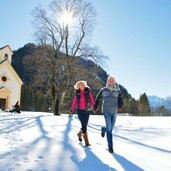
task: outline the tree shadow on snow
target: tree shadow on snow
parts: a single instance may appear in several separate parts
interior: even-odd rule
[[[83,160],[79,160],[77,156],[76,155],[72,155],[71,158],[72,160],[76,165],[79,169],[81,171],[115,171],[117,170],[104,163],[91,151],[91,145],[90,148],[83,145],[84,143],[83,141],[83,144],[81,142],[80,144],[82,147],[85,153],[85,158]],[[79,120],[78,117],[75,117],[75,119]],[[93,126],[92,129],[95,129]],[[89,124],[88,127],[90,127]]]
[[[149,148],[163,152],[168,153],[170,154],[171,152],[170,150],[163,149],[158,147],[150,146],[152,145],[144,144],[144,143],[129,139],[129,138],[122,136],[114,134],[115,137],[125,140],[138,145]]]
[[[125,171],[144,171],[144,170],[135,164],[128,160],[122,156],[118,154],[114,153],[113,155],[115,159],[119,164],[120,162],[120,164]]]
[[[82,144],[82,146],[84,149],[86,155],[84,159],[80,161],[74,157],[72,157],[73,162],[75,163],[80,170],[81,171],[115,171],[117,170],[104,163],[93,153],[89,147],[84,147]]]
[[[63,141],[60,143],[63,144],[63,150],[62,148],[63,154],[62,152],[60,156],[58,156],[58,160],[57,158],[59,164],[56,166],[55,171],[63,171],[67,169],[65,168],[68,163],[66,163],[66,159],[68,156],[67,157],[65,153],[69,152],[70,153],[72,154],[70,155],[77,155],[77,154],[74,148],[71,144],[69,136],[71,130],[71,126],[73,118],[71,117],[72,118],[68,118],[68,122],[66,126],[66,128],[63,134],[64,136]],[[73,170],[71,167],[70,170]]]
[[[71,163],[67,165],[74,166],[71,168],[70,166],[69,170],[72,171],[78,170],[81,171],[99,171],[97,170],[106,171],[116,171],[116,170],[103,163],[91,150],[91,149],[87,147],[88,148],[84,147],[80,142],[80,144],[85,152],[85,156],[86,155],[84,159],[80,161],[79,158],[79,151],[77,148],[77,152],[75,147],[71,144],[76,142],[71,142],[69,135],[71,130],[72,124],[73,119],[77,119],[77,117],[71,117],[73,118],[69,118],[68,121],[66,128],[64,132],[64,138],[62,143],[63,145],[63,149],[64,153],[58,158],[58,163],[60,163],[61,164],[57,166],[55,170],[63,171],[67,170],[66,167],[67,169],[66,157],[65,152],[69,152],[72,164]],[[72,135],[75,136],[77,135]],[[77,143],[79,143],[78,141]],[[77,140],[77,137],[76,138]]]
[[[37,117],[32,117],[20,118],[18,123],[15,123],[15,126],[13,130],[10,130],[10,133],[14,134],[13,135],[13,136],[8,138],[9,143],[12,143],[10,148],[12,149],[10,151],[0,155],[1,156],[0,158],[4,159],[8,158],[3,165],[0,166],[0,170],[15,170],[16,166],[19,171],[23,163],[29,163],[31,159],[32,160],[36,160],[34,161],[39,164],[33,169],[40,170],[41,170],[42,165],[44,162],[44,156],[49,149],[50,147],[51,138],[48,136],[48,132],[45,131],[43,124],[40,118],[44,116],[35,116]],[[18,139],[17,135],[20,133],[15,133],[16,131],[20,129],[21,130],[26,129],[31,127],[35,127],[35,125],[39,128],[40,132],[40,136],[39,136],[32,142],[28,144],[25,144],[25,142],[22,146],[18,146],[17,143],[19,141],[25,141],[22,139]],[[44,149],[40,152],[37,155],[35,159],[30,158],[29,155],[29,154],[35,150],[37,151],[36,146],[37,148],[38,143],[42,143],[40,142],[45,141],[46,145]],[[5,130],[4,133],[8,133],[9,130],[7,130]],[[30,136],[32,135],[27,135]],[[15,141],[12,140],[14,139]]]

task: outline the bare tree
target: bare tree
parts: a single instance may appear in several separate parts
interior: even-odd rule
[[[49,84],[51,88],[51,92],[53,97],[54,115],[59,115],[61,106],[65,97],[67,90],[76,73],[78,74],[80,69],[78,65],[79,58],[87,58],[96,61],[103,57],[98,54],[97,48],[90,48],[88,45],[95,21],[95,17],[96,15],[95,10],[92,5],[88,2],[83,0],[55,0],[50,3],[48,9],[46,9],[41,6],[36,7],[33,13],[34,20],[33,22],[35,29],[35,33],[38,40],[41,45],[43,45],[43,56],[46,57],[49,64],[49,70],[51,74],[49,76]]]

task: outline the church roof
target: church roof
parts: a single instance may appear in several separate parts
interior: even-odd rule
[[[5,46],[0,48],[1,51],[3,49],[7,47],[11,50],[12,53],[12,51],[9,45],[7,45]]]

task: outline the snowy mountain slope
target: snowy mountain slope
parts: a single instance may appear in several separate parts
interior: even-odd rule
[[[114,146],[115,154],[110,154],[107,150],[106,137],[102,138],[100,134],[100,127],[105,124],[103,116],[90,116],[90,119],[88,127],[88,132],[90,143],[92,144],[91,148],[85,148],[83,143],[79,143],[76,135],[80,128],[80,124],[76,115],[71,118],[67,115],[55,116],[53,114],[49,113],[22,112],[21,114],[0,113],[0,171],[117,171],[144,171],[142,170],[151,171],[170,171],[171,165],[171,151],[170,147],[171,141],[171,117],[140,117],[118,116],[115,129],[113,132]]]
[[[148,96],[148,99],[151,107],[154,112],[157,108],[162,106],[162,105],[169,111],[171,111],[171,97],[161,98],[157,96]]]

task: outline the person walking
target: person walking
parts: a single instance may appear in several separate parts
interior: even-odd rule
[[[107,137],[106,135],[108,145],[108,149],[110,153],[112,153],[114,152],[113,148],[112,131],[114,127],[116,120],[118,110],[119,111],[121,111],[123,104],[123,96],[117,83],[116,82],[115,78],[111,76],[109,76],[107,80],[106,86],[101,89],[98,93],[95,100],[94,111],[96,112],[98,106],[101,100],[102,100],[102,104],[101,109],[105,119],[105,123],[106,125],[105,127],[101,127],[101,136],[104,137],[105,135],[105,133],[107,133]]]
[[[85,142],[85,146],[90,146],[89,139],[88,141],[87,127],[89,119],[89,117],[94,106],[94,99],[91,91],[89,87],[88,86],[86,81],[79,81],[75,84],[74,89],[75,87],[75,93],[70,110],[71,114],[77,106],[77,111],[78,117],[80,121],[81,125],[81,128],[77,135],[80,142],[82,141],[82,136]]]

